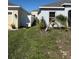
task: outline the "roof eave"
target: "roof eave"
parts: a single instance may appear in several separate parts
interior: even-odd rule
[[[61,5],[71,5],[71,3],[64,3]]]
[[[53,7],[49,6],[42,6],[38,8],[66,8],[64,7],[59,7],[51,6]]]
[[[20,6],[7,6],[9,7],[13,7],[20,8]]]

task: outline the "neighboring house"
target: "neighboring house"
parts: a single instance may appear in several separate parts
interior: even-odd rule
[[[13,29],[14,26],[16,29],[17,29],[21,27],[28,27],[28,23],[29,24],[31,19],[27,16],[30,15],[32,14],[30,14],[25,10],[21,7],[17,5],[11,4],[13,3],[8,3],[8,29],[11,29],[9,30]],[[30,20],[29,21],[29,19],[30,19]]]
[[[68,27],[71,27],[71,0],[63,0],[55,3],[53,3],[39,7],[39,13],[37,14],[39,14],[38,18],[41,19],[42,19],[42,16],[46,22],[46,23],[48,27],[50,19],[52,19],[61,14],[67,17],[68,18],[67,22],[66,22]],[[63,26],[57,21],[58,25],[61,27]],[[57,25],[53,26],[56,27],[57,27]]]
[[[32,15],[38,18],[38,10],[33,10],[31,13]]]

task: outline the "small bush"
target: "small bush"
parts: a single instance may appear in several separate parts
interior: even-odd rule
[[[36,25],[40,24],[39,23],[39,19],[38,18],[34,19],[36,20]]]
[[[40,19],[39,25],[40,29],[45,29],[46,27],[46,23],[44,19],[43,20],[43,16],[41,20]]]
[[[32,26],[38,25],[39,23],[39,19],[37,18],[35,18],[33,22]]]
[[[59,15],[57,16],[56,17],[56,18],[61,24],[66,26],[66,23],[67,17],[66,17],[63,15]]]
[[[66,23],[67,17],[63,15],[60,15],[56,16],[56,19],[63,25],[65,26],[63,27],[61,28],[67,30],[67,24]]]

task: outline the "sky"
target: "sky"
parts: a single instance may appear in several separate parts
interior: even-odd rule
[[[56,0],[8,0],[8,2],[15,3],[13,4],[20,5],[22,7],[26,10],[30,12],[33,10],[37,10],[39,6],[51,3],[56,2]]]

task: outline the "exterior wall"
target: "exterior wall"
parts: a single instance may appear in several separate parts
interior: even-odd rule
[[[61,14],[67,17],[68,17],[68,11],[72,9],[70,7],[66,7],[65,10],[61,11],[54,11],[56,12],[56,16]]]
[[[49,12],[55,12],[55,16],[62,14],[63,15],[67,17],[68,17],[68,11],[71,10],[71,7],[66,7],[65,10],[41,10],[41,12],[38,17],[40,21],[41,18],[42,20],[42,16],[43,17],[47,24],[48,26],[49,24]],[[67,21],[68,21],[68,20],[67,19]],[[68,22],[67,23],[68,25]]]
[[[41,20],[42,18],[43,16],[43,18],[46,22],[47,26],[49,23],[49,11],[43,11],[45,10],[41,11],[42,12],[38,15],[38,19]]]
[[[8,15],[8,29],[12,29],[11,25],[12,25],[13,23],[18,30],[18,10],[8,10],[8,12],[12,12],[12,14]],[[17,17],[16,19],[15,15],[16,13]]]
[[[26,15],[28,14],[23,11],[24,10],[19,10],[19,19],[18,24],[19,22],[18,26],[21,27],[22,26],[23,27],[27,27],[29,22],[30,22],[28,16]]]
[[[65,10],[66,13],[67,11],[66,17],[67,15],[67,18],[68,18],[68,14],[69,10],[71,10],[71,7],[66,7]],[[67,19],[66,23],[67,25],[68,28],[68,19]]]
[[[12,30],[12,26],[10,25],[14,24],[17,30],[19,27],[28,27],[28,24],[30,21],[27,15],[27,12],[25,11],[21,8],[17,8],[13,7],[15,8],[8,10],[8,12],[12,12],[12,14],[8,14],[8,29]]]
[[[28,23],[28,27],[32,27],[31,26],[34,20],[34,16],[30,15],[28,15],[29,21],[31,22]]]

